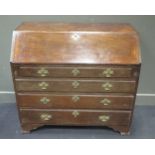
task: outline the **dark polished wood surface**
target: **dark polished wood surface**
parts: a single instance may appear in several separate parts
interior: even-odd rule
[[[28,31],[32,32],[34,31],[45,32],[49,33],[50,32],[60,32],[58,33],[64,32],[69,33],[70,31],[72,32],[76,31],[81,32],[90,32],[94,31],[95,32],[102,31],[110,33],[110,32],[121,33],[136,33],[135,29],[129,24],[125,23],[112,23],[114,24],[106,23],[98,23],[92,24],[94,23],[89,24],[75,23],[66,23],[44,22],[24,22],[16,28],[16,30],[21,31]]]
[[[47,110],[22,110],[22,109],[20,110],[22,118],[22,123],[36,123],[53,124],[72,125],[76,124],[79,125],[102,125],[110,124],[115,125],[128,125],[130,120],[131,112],[129,111],[115,111],[89,110]],[[108,119],[102,120],[101,121],[100,116],[108,116]],[[44,115],[48,115],[49,116],[48,120],[44,120],[44,118],[42,117],[40,117]],[[33,112],[33,116],[32,114]]]
[[[128,25],[124,25],[118,24],[114,25],[106,24],[108,25],[101,24],[97,25],[77,24],[76,26],[71,24],[67,25],[60,24],[56,29],[57,24],[50,24],[46,23],[42,24],[36,23],[28,23],[21,26],[14,31],[13,40],[13,44],[12,49],[14,52],[12,55],[11,62],[16,63],[30,63],[37,64],[35,63],[52,64],[112,64],[139,64],[140,62],[139,43],[137,35],[133,28]]]
[[[16,79],[16,89],[19,91],[43,91],[48,92],[46,91],[59,92],[90,92],[95,93],[108,92],[112,92],[117,93],[115,92],[122,93],[134,93],[135,91],[136,82],[134,81],[123,80],[119,81],[115,80],[98,80],[82,79],[78,80],[80,79],[54,79],[50,80],[44,79],[45,80],[39,79]],[[42,85],[43,83],[43,87]],[[45,88],[44,86],[45,84]]]
[[[65,78],[80,77],[84,77],[93,78],[94,77],[101,78],[105,77],[103,78],[109,77],[107,78],[113,77],[111,78],[125,77],[132,78],[130,77],[135,77],[135,76],[137,72],[137,66],[116,66],[112,65],[102,66],[82,66],[76,65],[58,66],[32,65],[21,65],[23,66],[18,66],[16,70],[16,77],[43,77],[41,78],[50,77],[60,77]]]
[[[21,108],[30,108],[49,109],[104,109],[124,109],[128,110],[132,109],[134,96],[132,95],[126,95],[112,94],[108,95],[98,94],[90,94],[68,93],[70,94],[66,93],[40,93],[36,92],[38,93],[18,93],[18,97],[19,105]]]
[[[137,33],[134,28],[127,24],[75,24],[53,23],[43,22],[45,23],[33,23],[24,23],[21,25],[14,31],[13,36],[11,58],[11,67],[17,103],[22,130],[25,133],[44,125],[81,125],[104,126],[110,127],[124,135],[125,134],[129,134],[131,125],[137,89],[141,63],[139,41]]]

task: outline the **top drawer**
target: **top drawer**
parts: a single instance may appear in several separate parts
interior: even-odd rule
[[[75,67],[77,66],[70,67],[44,66],[19,66],[16,71],[16,77],[54,77],[61,77],[65,78],[70,77],[90,77],[88,78],[98,77],[102,78],[102,77],[106,78],[115,77],[134,77],[136,74],[137,76],[137,69],[134,67],[125,67],[127,66],[122,67],[118,66],[120,67],[111,66],[113,67]]]

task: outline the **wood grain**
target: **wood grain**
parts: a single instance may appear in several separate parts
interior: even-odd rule
[[[35,78],[43,77],[41,78],[50,77],[54,78],[57,77],[70,78],[75,77],[79,77],[100,78],[106,78],[108,74],[105,74],[108,71],[112,71],[112,73],[111,75],[110,73],[108,77],[117,78],[122,77],[131,78],[135,76],[133,75],[137,73],[137,67],[133,66],[116,66],[112,65],[108,66],[82,66],[74,65],[60,66],[55,66],[39,65],[41,66],[35,65],[22,65],[24,66],[20,66],[16,69],[17,71],[17,77],[37,77]],[[41,75],[39,71],[45,71],[43,70],[47,71],[47,74],[44,74],[44,76]],[[76,71],[78,70],[77,74],[74,74],[74,71]]]
[[[91,126],[107,126],[114,129],[115,131],[119,131],[122,135],[129,134],[131,125],[135,102],[139,78],[141,63],[140,47],[138,34],[132,26],[128,24],[93,24],[61,23],[39,22],[26,22],[17,27],[13,33],[12,44],[11,57],[10,61],[16,98],[19,117],[23,133],[27,133],[44,125]]]
[[[12,50],[13,50],[11,62],[16,63],[30,63],[37,64],[35,63],[52,64],[112,64],[138,64],[141,62],[140,57],[139,41],[136,32],[131,29],[133,28],[128,25],[116,25],[116,27],[110,24],[106,25],[90,25],[88,28],[87,25],[82,24],[78,24],[73,32],[70,28],[75,26],[69,25],[65,25],[66,30],[64,31],[61,27],[62,31],[57,31],[58,28],[52,28],[57,25],[47,24],[46,23],[42,25],[38,23],[38,26],[32,23],[31,26],[26,24],[21,27],[17,28],[13,36],[14,44],[17,46],[13,46]],[[43,29],[43,32],[38,30]],[[86,32],[86,27],[88,29]]]
[[[20,110],[22,118],[22,123],[39,123],[60,125],[69,125],[67,124],[74,125],[109,125],[128,125],[129,123],[131,111],[113,111],[89,110],[91,111],[87,110],[22,110],[22,109]],[[49,120],[45,120],[41,119],[41,115],[43,114],[48,114],[52,116],[53,117]],[[108,116],[110,117],[109,120],[108,120],[104,122],[99,119],[99,116]],[[75,117],[72,113],[74,112],[75,111],[79,112],[79,115]]]
[[[72,94],[74,93],[70,94],[50,93],[18,93],[18,99],[19,105],[21,108],[40,109],[124,109],[128,110],[132,109],[134,96],[130,95],[114,95],[92,94]],[[47,102],[41,102],[41,101],[43,98],[48,99]],[[103,102],[104,98],[105,99],[111,102],[110,103],[108,102]]]
[[[135,91],[136,82],[135,81],[121,80],[120,81],[114,80],[94,80],[86,79],[82,80],[74,79],[53,79],[49,80],[45,79],[44,80],[36,79],[16,79],[16,87],[18,91],[41,91],[46,92],[50,91],[55,92],[78,92],[101,93],[105,92],[105,93],[109,92],[116,93],[134,93]],[[42,89],[42,87],[38,86],[42,83],[46,83],[48,86],[47,85],[46,89]],[[108,86],[106,87],[110,89],[107,91],[103,85],[110,84],[112,86],[109,88]],[[79,84],[75,89],[73,85],[75,83],[77,83]]]

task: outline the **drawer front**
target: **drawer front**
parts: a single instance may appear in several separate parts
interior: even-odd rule
[[[17,80],[16,81],[16,89],[19,91],[44,91],[63,92],[95,92],[93,93],[102,92],[115,92],[119,93],[120,92],[131,93],[135,92],[135,86],[136,82],[134,81],[113,81],[107,80],[109,81],[103,80],[44,80],[46,81],[38,80],[24,80],[19,79]]]
[[[39,67],[30,67],[23,66],[19,67],[17,72],[17,76],[22,77],[90,77],[109,77],[107,78],[114,77],[130,77],[134,76],[135,72],[137,72],[134,68],[128,67],[45,67],[47,66]]]
[[[58,125],[128,125],[130,121],[131,113],[130,111],[115,111],[87,110],[68,110],[64,111],[60,110],[20,110],[21,119],[22,123],[38,123]]]
[[[58,94],[54,94],[52,95],[47,93],[45,94],[18,94],[18,100],[20,107],[24,108],[28,108],[47,109],[132,109],[134,96],[116,95],[93,95],[95,94],[90,95],[72,94],[74,95]]]

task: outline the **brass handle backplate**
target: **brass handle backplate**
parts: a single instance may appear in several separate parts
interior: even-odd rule
[[[40,102],[43,104],[48,104],[50,101],[50,99],[46,97],[44,97],[40,99]]]
[[[104,98],[104,99],[100,101],[100,103],[106,106],[110,104],[111,104],[111,100],[110,100],[106,98]]]
[[[72,112],[72,114],[75,118],[76,117],[80,114],[79,112],[75,110],[75,111]]]
[[[108,68],[106,69],[101,73],[106,77],[111,77],[114,73],[114,71],[110,68]]]
[[[105,91],[110,91],[113,86],[111,83],[107,82],[103,84],[102,83],[102,87],[103,87]]]
[[[75,88],[76,88],[81,84],[77,81],[73,81],[72,83],[72,87]]]
[[[99,115],[99,120],[103,122],[107,122],[110,118],[110,116],[106,115],[101,115],[100,117]]]
[[[80,71],[76,68],[72,70],[73,77],[74,76],[78,76],[76,75],[80,74]]]
[[[48,88],[47,87],[50,85],[46,82],[40,82],[38,85],[40,88],[44,90]]]
[[[79,101],[80,99],[80,97],[76,95],[72,96],[72,101],[75,102]]]
[[[44,68],[40,68],[42,69],[39,69],[37,73],[41,76],[44,77],[48,75],[49,73],[50,72],[46,69]]]
[[[47,121],[52,119],[52,115],[50,114],[41,114],[40,117],[43,121]]]

